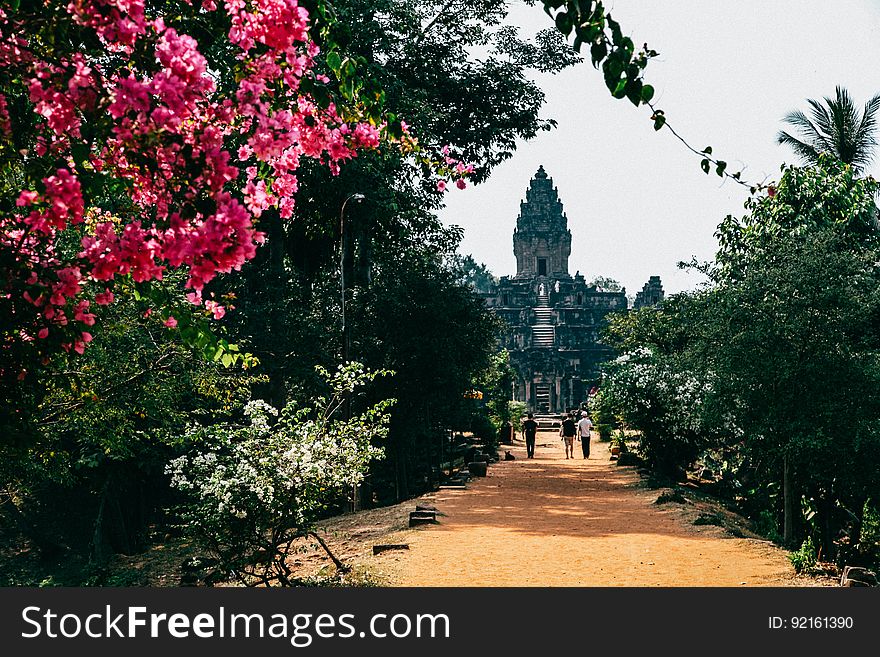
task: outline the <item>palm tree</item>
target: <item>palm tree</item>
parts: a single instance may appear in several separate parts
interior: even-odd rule
[[[798,138],[782,130],[777,134],[777,142],[791,147],[799,157],[809,164],[817,164],[820,154],[830,154],[861,172],[869,165],[873,157],[873,150],[877,143],[874,134],[877,128],[877,113],[880,108],[880,94],[876,95],[867,102],[862,113],[857,109],[847,90],[837,85],[835,99],[824,97],[824,105],[815,99],[807,99],[811,107],[810,117],[798,110],[789,113],[782,120],[798,129]]]

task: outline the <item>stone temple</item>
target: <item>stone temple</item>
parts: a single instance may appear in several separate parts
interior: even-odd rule
[[[516,276],[503,276],[490,293],[482,295],[488,308],[508,324],[501,346],[508,350],[516,376],[512,398],[526,403],[529,410],[539,413],[555,413],[579,406],[600,379],[599,365],[614,355],[613,350],[600,342],[599,333],[609,313],[627,311],[626,291],[604,291],[588,284],[579,272],[572,276],[567,265],[573,244],[567,217],[552,181],[541,165],[531,182],[520,210],[513,236],[513,244],[517,265]],[[650,288],[651,299],[644,293],[639,299],[646,305],[662,301],[663,290],[658,277],[652,277],[644,292]]]

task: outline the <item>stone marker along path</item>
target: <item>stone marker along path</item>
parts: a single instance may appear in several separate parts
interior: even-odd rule
[[[619,468],[610,459],[607,445],[593,440],[591,459],[581,461],[580,444],[576,444],[577,459],[566,461],[561,443],[556,433],[540,432],[537,438],[536,459],[526,460],[524,446],[510,448],[517,460],[491,464],[488,477],[471,480],[466,490],[444,490],[424,497],[444,514],[439,523],[407,532],[408,552],[395,554],[387,563],[392,585],[407,586],[778,586],[816,585],[810,580],[795,577],[785,552],[764,541],[733,538],[720,527],[692,525],[682,504],[654,505],[660,491],[636,487],[638,475],[629,468]]]

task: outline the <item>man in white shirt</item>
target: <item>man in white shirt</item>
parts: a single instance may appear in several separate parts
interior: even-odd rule
[[[585,459],[589,458],[591,437],[591,429],[593,425],[591,421],[587,415],[584,415],[577,425],[579,440],[581,441],[584,460]]]

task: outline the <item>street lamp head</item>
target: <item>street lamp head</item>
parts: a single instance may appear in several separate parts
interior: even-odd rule
[[[364,199],[365,198],[364,194],[360,193],[354,193],[348,198],[351,200],[360,201]]]

